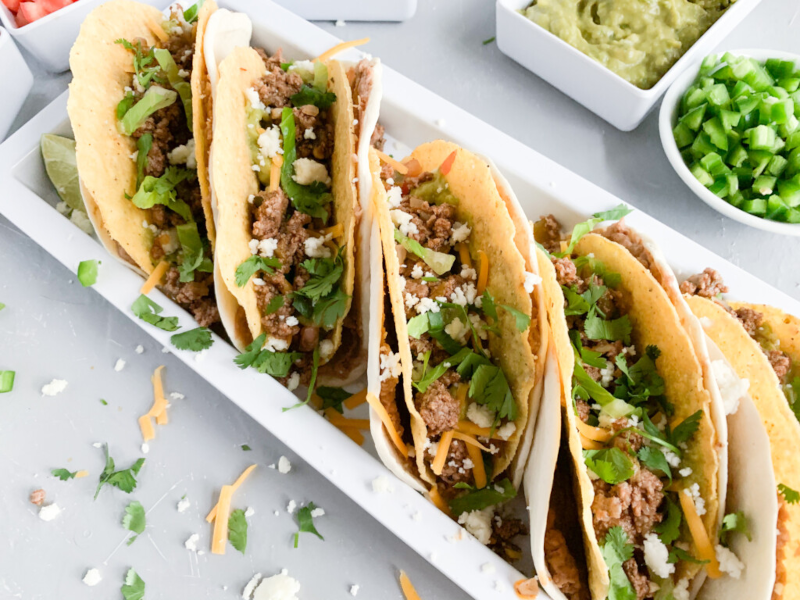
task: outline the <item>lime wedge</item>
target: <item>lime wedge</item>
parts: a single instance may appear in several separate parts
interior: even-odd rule
[[[80,191],[76,159],[75,140],[52,134],[44,134],[41,138],[41,150],[47,174],[62,200],[72,209],[75,209],[86,212]]]

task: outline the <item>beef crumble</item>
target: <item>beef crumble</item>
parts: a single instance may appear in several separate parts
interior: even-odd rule
[[[547,523],[544,540],[544,553],[547,566],[554,585],[566,596],[567,600],[588,600],[589,594],[581,579],[580,573],[575,559],[569,549],[563,533],[555,527],[555,513],[551,508],[548,514]]]
[[[448,371],[445,375],[433,382],[424,393],[420,393],[415,396],[415,404],[428,429],[428,436],[432,437],[456,428],[461,412],[461,405],[458,399],[454,398],[449,391],[448,387],[459,381],[460,377],[456,371]]]
[[[680,287],[680,291],[685,294],[694,295],[711,299],[717,297],[723,293],[727,293],[728,289],[719,273],[715,270],[711,268],[706,268],[703,272],[691,276],[681,283]]]

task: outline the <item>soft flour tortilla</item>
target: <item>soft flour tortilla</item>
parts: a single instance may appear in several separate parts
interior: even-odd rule
[[[153,31],[164,21],[164,14],[156,8],[128,0],[112,0],[93,10],[83,23],[78,37],[70,52],[70,67],[73,74],[68,101],[68,111],[76,142],[76,156],[82,191],[90,217],[100,240],[111,254],[146,275],[155,268],[149,255],[154,234],[141,223],[148,220],[148,212],[135,206],[125,195],[132,196],[136,193],[136,163],[129,157],[137,150],[134,139],[119,132],[116,127],[116,107],[125,95],[124,88],[131,85],[132,54],[114,41],[121,38],[132,40],[142,37],[148,45],[160,45]],[[198,113],[202,111],[202,101],[194,89],[202,85],[203,72],[193,68],[193,128],[195,139],[204,139],[206,122],[198,123]],[[201,46],[201,23],[205,23],[216,8],[214,1],[210,0],[199,10],[196,48]],[[201,194],[210,238],[213,242],[213,220],[210,215],[210,196],[201,176]]]
[[[214,103],[214,146],[211,155],[211,173],[216,203],[217,245],[215,255],[216,280],[221,281],[231,297],[220,302],[220,312],[226,312],[223,322],[235,345],[241,350],[262,333],[261,316],[252,279],[243,287],[237,286],[235,280],[236,267],[252,255],[248,244],[251,238],[248,196],[258,193],[259,183],[252,166],[247,134],[247,103],[245,92],[267,71],[263,61],[253,48],[237,47],[221,64],[219,82]],[[330,60],[327,64],[329,75],[329,87],[337,96],[333,111],[336,143],[332,160],[331,176],[333,181],[330,225],[342,223],[344,230],[343,241],[345,245],[342,290],[350,297],[345,308],[345,319],[353,304],[355,282],[354,235],[356,222],[355,147],[352,98],[345,71],[341,63]],[[352,359],[355,344],[360,344],[362,336],[355,340],[349,339],[343,348],[348,368],[320,370],[320,382],[343,385],[364,367]],[[343,318],[335,326],[331,339],[337,351],[342,344]]]
[[[750,381],[749,393],[758,411],[771,443],[772,463],[775,482],[796,490],[800,489],[800,456],[797,451],[797,442],[800,437],[800,425],[791,410],[781,389],[779,381],[760,345],[750,337],[737,320],[720,306],[713,302],[692,295],[687,301],[695,315],[702,319],[706,334],[711,338],[739,376]],[[785,524],[789,532],[789,540],[780,551],[777,558],[786,577],[781,598],[785,600],[797,600],[800,596],[800,504],[786,504],[788,519]],[[797,319],[774,308],[766,306],[731,303],[734,308],[745,306],[763,313],[774,334],[781,340],[780,348],[795,360],[800,359],[800,334],[800,327]],[[765,492],[772,492],[774,488],[768,488],[769,481],[763,481]]]
[[[712,540],[717,538],[719,505],[718,474],[720,467],[716,444],[717,433],[711,417],[711,396],[704,384],[703,369],[693,349],[692,342],[682,328],[680,319],[667,294],[650,272],[623,247],[596,234],[587,234],[576,246],[575,253],[579,255],[592,254],[610,270],[621,275],[621,283],[617,290],[622,292],[633,328],[632,338],[637,349],[656,344],[662,352],[656,363],[665,384],[665,395],[676,406],[672,421],[677,424],[700,409],[703,413],[698,431],[693,437],[681,463],[692,468],[692,475],[683,479],[686,486],[697,483],[706,502],[706,514],[701,518]],[[589,584],[593,599],[606,599],[609,586],[608,573],[593,526],[591,508],[594,497],[593,487],[584,462],[571,391],[574,357],[564,313],[564,298],[553,269],[543,273],[554,344],[565,389],[567,434],[569,446],[574,461],[589,572]],[[676,570],[675,579],[694,578],[700,570],[700,565],[681,562]],[[685,525],[680,539],[694,546],[688,530]],[[555,402],[552,398],[543,402]]]
[[[511,305],[529,316],[532,311],[531,296],[524,291],[525,260],[514,245],[515,229],[499,192],[489,165],[479,157],[451,143],[436,141],[418,147],[409,157],[419,161],[423,171],[435,172],[452,151],[458,153],[450,171],[445,177],[452,194],[459,199],[456,218],[472,228],[469,250],[473,260],[477,260],[478,250],[485,252],[489,265],[487,288],[498,304]],[[514,316],[505,311],[500,311],[498,324],[501,335],[490,337],[489,347],[493,357],[505,374],[518,407],[516,430],[494,461],[494,478],[508,468],[516,454],[526,428],[536,376],[536,364],[529,340],[529,331],[517,332]],[[427,436],[427,428],[414,403],[411,385],[412,360],[403,300],[399,285],[399,262],[396,255],[392,224],[383,185],[375,183],[376,210],[386,265],[386,273],[401,362],[406,409],[409,413],[416,454],[417,476],[432,486],[437,480],[424,459],[424,447]],[[538,320],[532,320],[531,327],[538,327]]]

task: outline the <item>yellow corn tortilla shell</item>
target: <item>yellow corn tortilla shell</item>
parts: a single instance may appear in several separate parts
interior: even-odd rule
[[[781,389],[779,381],[760,345],[748,335],[737,319],[714,302],[692,295],[686,299],[694,314],[704,319],[706,333],[720,349],[739,377],[750,382],[749,393],[758,410],[771,442],[772,462],[776,483],[781,483],[795,490],[800,490],[800,456],[797,445],[800,438],[800,425],[794,415]],[[800,600],[800,504],[787,504],[789,540],[778,555],[778,560],[782,563],[786,578],[781,599],[786,600]],[[800,320],[773,307],[740,303],[730,303],[733,308],[746,307],[763,313],[765,320],[780,341],[780,348],[795,361],[800,360]]]
[[[242,312],[247,324],[246,329],[237,325],[241,321],[228,313],[222,323],[237,323],[227,331],[240,351],[252,340],[262,333],[261,316],[252,279],[243,287],[236,286],[235,273],[238,266],[252,255],[248,244],[251,238],[250,206],[246,198],[259,192],[259,183],[252,166],[247,134],[247,100],[244,93],[267,71],[263,61],[253,48],[238,47],[220,64],[220,76],[214,108],[215,138],[211,167],[212,179],[217,205],[217,243],[215,258],[221,281],[236,302],[221,302],[220,310]],[[354,244],[356,190],[353,182],[355,137],[353,131],[353,114],[351,94],[344,68],[336,61],[328,61],[329,87],[337,96],[333,111],[336,143],[332,160],[333,200],[331,225],[342,223],[344,230],[345,251],[342,290],[351,297],[345,308],[345,319],[351,307],[355,281]],[[326,383],[339,382],[344,376],[340,369],[331,368],[326,375],[321,371],[319,380]],[[336,351],[342,343],[342,319],[339,319],[330,338]],[[343,348],[349,355],[353,348]]]
[[[136,192],[136,163],[129,157],[137,149],[133,139],[118,132],[116,126],[116,107],[125,95],[124,87],[131,85],[132,54],[114,41],[121,38],[132,40],[140,37],[152,46],[157,40],[151,30],[152,23],[160,24],[163,19],[162,12],[153,7],[128,0],[112,0],[93,10],[83,22],[77,39],[70,52],[70,67],[73,75],[67,107],[76,142],[77,164],[82,186],[96,210],[91,210],[103,229],[100,238],[115,256],[121,255],[116,247],[107,245],[114,240],[141,270],[149,274],[154,269],[149,252],[152,242],[152,233],[141,224],[148,219],[148,212],[133,205],[123,194],[131,196]]]
[[[662,352],[656,364],[665,384],[665,396],[676,408],[670,424],[676,425],[698,410],[703,412],[699,427],[684,453],[682,465],[692,468],[692,475],[681,480],[686,488],[696,482],[706,505],[706,514],[701,517],[711,540],[716,539],[719,505],[718,482],[719,458],[715,448],[717,434],[711,418],[711,397],[704,385],[703,371],[689,337],[682,328],[680,319],[667,294],[650,272],[623,247],[596,234],[588,234],[582,238],[574,250],[577,255],[592,254],[610,270],[621,275],[621,284],[617,289],[622,293],[633,328],[632,339],[639,353],[649,345],[656,345]],[[589,571],[589,583],[592,596],[595,600],[604,600],[608,594],[609,582],[607,569],[593,525],[591,508],[594,497],[593,486],[583,459],[581,442],[576,425],[577,418],[571,392],[574,358],[564,311],[564,297],[553,270],[547,269],[543,274],[553,339],[565,388],[567,433],[569,446],[574,459],[577,484]],[[695,577],[701,569],[699,565],[682,562],[677,565],[675,580]],[[680,539],[694,545],[685,523]]]
[[[531,299],[524,289],[525,261],[514,244],[515,230],[505,205],[498,191],[489,165],[477,156],[451,143],[436,141],[417,147],[410,156],[421,164],[423,171],[435,171],[453,151],[458,153],[450,171],[445,177],[451,193],[458,198],[457,219],[471,226],[469,251],[476,263],[479,249],[486,253],[489,264],[487,287],[497,303],[509,305],[530,316],[532,309]],[[530,399],[534,388],[536,367],[527,331],[517,332],[514,317],[506,311],[499,311],[499,329],[502,335],[490,337],[489,346],[493,360],[505,373],[518,409],[515,432],[494,460],[494,478],[499,477],[514,458],[527,422]],[[396,255],[392,224],[384,191],[378,191],[376,211],[381,229],[381,238],[385,255],[389,293],[394,316],[403,373],[405,400],[409,412],[416,453],[417,469],[423,480],[432,485],[437,481],[426,462],[424,449],[427,432],[425,423],[415,406],[411,386],[412,359],[403,299],[399,284],[399,263]]]
[[[208,237],[213,251],[216,240],[216,233],[211,202],[211,193],[209,179],[209,159],[211,135],[213,131],[211,122],[213,113],[212,96],[205,57],[205,51],[203,42],[209,18],[217,9],[217,4],[212,0],[206,0],[198,13],[196,39],[191,80],[193,119],[193,133],[195,141],[195,150],[197,166],[197,175],[200,187]]]

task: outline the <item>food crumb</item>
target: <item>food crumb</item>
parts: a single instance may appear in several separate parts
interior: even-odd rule
[[[191,505],[190,501],[186,498],[181,498],[177,504],[177,510],[180,514],[181,513],[185,512]]]
[[[251,598],[255,589],[258,585],[262,577],[262,573],[256,573],[248,582],[243,589],[241,597],[246,600]]]
[[[102,577],[98,569],[94,568],[89,568],[86,573],[82,580],[86,585],[92,587],[98,584],[102,579]]]
[[[311,511],[311,516],[312,518],[316,518],[321,517],[325,515],[325,512],[323,508],[317,507]]]
[[[197,553],[197,543],[200,537],[198,533],[194,533],[185,541],[184,545],[186,549]]]
[[[442,118],[440,118],[435,121],[436,126],[440,128],[444,128],[446,124],[446,121]]]
[[[293,514],[294,511],[297,505],[296,504],[295,500],[290,500],[287,505],[286,509],[289,514]]]
[[[490,574],[494,574],[496,571],[495,566],[491,563],[486,562],[482,565],[481,569],[483,573]]]
[[[289,460],[285,456],[281,456],[278,463],[278,469],[281,474],[287,474],[291,469],[291,464]]]
[[[372,488],[375,493],[390,493],[394,492],[394,488],[389,480],[386,476],[382,475],[372,480]]]
[[[45,521],[51,521],[55,519],[63,510],[55,503],[51,504],[46,506],[42,506],[39,511],[39,518]]]
[[[150,448],[149,445],[150,444],[144,443],[141,445],[141,449],[142,453],[146,454],[149,453]]]
[[[141,354],[144,352],[144,348],[143,345],[137,345],[135,349],[136,354]]]
[[[420,512],[418,511],[414,513],[413,512],[412,518],[413,520],[418,522],[422,520],[422,516]]]
[[[55,396],[60,393],[64,391],[68,385],[68,382],[65,380],[57,379],[53,379],[52,381],[41,388],[42,396]]]
[[[335,22],[335,26],[338,27],[342,27],[346,26],[346,22],[343,20],[336,20]],[[355,595],[354,593],[353,595]]]
[[[119,372],[123,370],[126,364],[126,361],[121,358],[118,358],[113,369],[117,372]]]
[[[41,506],[44,501],[46,496],[46,492],[42,489],[38,489],[30,493],[29,499],[31,503],[37,506]]]
[[[355,597],[358,593],[360,586],[357,584],[353,584],[350,588],[350,594]]]
[[[255,510],[251,507],[247,507],[247,508],[244,514],[245,514],[246,517],[250,517],[255,514]]]

